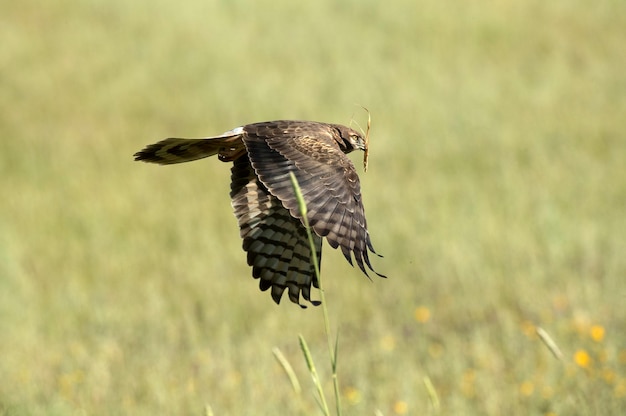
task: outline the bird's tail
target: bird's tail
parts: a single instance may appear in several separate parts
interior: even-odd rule
[[[233,159],[243,154],[245,150],[239,131],[230,131],[220,136],[196,139],[174,138],[169,138],[147,146],[142,150],[134,154],[135,160],[159,164],[163,165],[187,162],[219,154],[221,160],[225,161]]]

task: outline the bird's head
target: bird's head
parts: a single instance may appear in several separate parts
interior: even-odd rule
[[[366,141],[363,135],[351,128],[341,125],[334,125],[338,133],[338,143],[341,149],[345,153],[349,153],[355,150],[366,150]]]
[[[355,150],[364,150],[364,156],[363,162],[364,166],[364,171],[367,171],[368,165],[369,141],[369,134],[371,121],[369,117],[369,110],[368,115],[367,131],[362,134],[351,128],[341,125],[332,125],[337,131],[339,137],[336,137],[338,144],[342,151],[347,154]]]

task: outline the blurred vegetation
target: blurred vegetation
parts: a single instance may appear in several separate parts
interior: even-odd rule
[[[207,405],[217,414],[317,414],[312,387],[296,338],[302,332],[315,355],[323,353],[326,342],[319,307],[302,310],[286,301],[277,307],[250,276],[229,201],[229,166],[212,159],[168,168],[134,163],[132,153],[164,136],[211,136],[245,123],[280,118],[308,119],[348,124],[353,116],[364,125],[363,104],[373,113],[370,171],[360,177],[373,245],[386,257],[374,259],[376,268],[390,277],[369,281],[347,264],[340,253],[325,246],[322,268],[331,320],[339,331],[339,366],[345,414],[408,414],[523,415],[622,414],[626,408],[626,210],[626,3],[617,0],[493,1],[425,1],[322,0],[314,2],[266,1],[64,0],[3,2],[0,30],[0,415],[122,414],[204,414]],[[297,396],[271,351],[279,346],[300,379],[304,392]],[[541,326],[561,349],[564,359],[557,361],[535,333]],[[424,381],[429,381],[441,404],[437,411]],[[328,367],[318,369],[331,392]]]

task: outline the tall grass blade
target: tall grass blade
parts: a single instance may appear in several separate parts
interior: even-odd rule
[[[432,404],[435,411],[438,412],[440,411],[440,403],[437,392],[436,391],[433,384],[428,376],[425,376],[423,380],[426,389],[430,400]]]
[[[556,343],[546,331],[540,327],[536,327],[536,332],[539,337],[542,341],[548,348],[555,357],[559,360],[563,360],[563,354],[560,349]]]
[[[338,335],[335,340],[334,347],[330,331],[330,326],[327,305],[318,263],[318,258],[307,216],[307,207],[297,180],[294,173],[290,171],[290,177],[301,215],[302,215],[304,225],[306,229],[313,260],[314,269],[318,282],[324,321],[325,332],[327,340],[331,366],[335,398],[336,410],[338,416],[342,416],[341,398],[340,393],[339,382],[337,374],[337,359]],[[300,336],[302,346],[304,338]],[[321,385],[319,389],[321,393]]]
[[[293,388],[295,393],[299,395],[301,392],[301,386],[295,373],[292,367],[289,362],[286,358],[282,353],[278,347],[274,347],[272,351],[275,357],[279,363],[282,367],[288,377]]]
[[[318,404],[325,415],[328,416],[331,414],[330,413],[320,380],[312,357],[309,349],[305,339],[300,333],[298,337],[299,338],[300,346],[304,356],[310,373],[317,390],[318,396],[316,397]]]

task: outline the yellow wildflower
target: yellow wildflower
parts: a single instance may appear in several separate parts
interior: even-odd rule
[[[344,390],[344,394],[348,402],[353,405],[359,403],[361,400],[361,392],[357,389],[353,387],[349,387]]]
[[[414,315],[416,320],[420,323],[425,323],[430,320],[431,313],[429,309],[428,308],[424,306],[420,306],[415,309]]]
[[[402,415],[406,414],[408,410],[408,405],[405,401],[399,400],[394,403],[393,410],[395,414]]]
[[[528,337],[533,339],[536,335],[536,328],[534,324],[530,321],[528,320],[524,320],[521,324],[521,329],[524,334]]]
[[[520,392],[523,396],[528,397],[532,395],[534,391],[534,384],[530,381],[524,381],[520,386],[519,388]]]
[[[605,328],[599,325],[592,325],[590,329],[590,335],[593,340],[597,342],[601,342],[604,338],[605,334]]]
[[[466,397],[473,397],[475,394],[475,388],[474,384],[476,376],[475,370],[471,369],[467,369],[463,375],[463,378],[461,384],[461,389],[463,393]]]
[[[626,381],[621,380],[614,388],[614,393],[615,397],[620,398],[622,398],[626,396]]]
[[[602,372],[602,376],[603,378],[607,384],[613,384],[616,380],[616,375],[614,371],[608,368],[605,368]]]
[[[581,349],[574,354],[574,361],[579,367],[584,368],[589,368],[591,364],[591,357],[585,350]]]

